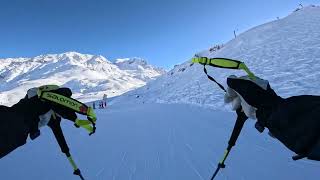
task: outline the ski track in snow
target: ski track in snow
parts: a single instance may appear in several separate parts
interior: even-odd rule
[[[62,122],[68,143],[75,160],[87,180],[175,180],[179,179],[188,180],[209,180],[226,147],[235,119],[234,113],[216,111],[188,105],[174,105],[152,104],[136,105],[122,104],[118,106],[109,106],[109,109],[97,110],[97,133],[89,137],[86,132],[75,128],[68,122]],[[226,167],[217,175],[216,180],[252,179],[269,180],[269,179],[312,180],[319,175],[320,163],[304,160],[294,162],[290,159],[293,153],[287,150],[276,140],[271,138],[267,133],[261,134],[255,130],[253,121],[248,121],[235,147],[226,162]],[[21,179],[29,180],[38,179],[59,180],[63,179],[74,180],[79,179],[72,174],[72,169],[65,158],[61,153],[49,129],[43,129],[41,137],[35,141],[29,142],[0,161],[0,179],[10,180]],[[53,165],[49,169],[41,166],[49,162]],[[32,158],[33,163],[29,163]]]
[[[105,168],[102,168],[96,175],[97,179],[100,175],[101,174],[104,172]]]

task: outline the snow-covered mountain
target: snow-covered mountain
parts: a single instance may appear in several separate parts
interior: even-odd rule
[[[74,97],[80,100],[87,101],[101,99],[104,93],[110,97],[115,96],[144,85],[149,81],[164,73],[164,70],[148,65],[143,59],[131,58],[125,59],[112,63],[102,56],[91,55],[87,54],[82,54],[75,52],[68,52],[61,54],[54,54],[42,55],[32,58],[16,58],[0,59],[0,103],[7,105],[13,104],[25,95],[27,89],[45,84],[56,84],[68,87],[72,89],[74,93]]]
[[[239,36],[225,44],[224,47],[216,51],[207,50],[197,53],[197,55],[208,57],[225,57],[243,61],[259,77],[269,80],[271,85],[279,95],[285,97],[293,95],[308,94],[320,95],[319,89],[320,85],[320,17],[320,6],[309,6],[296,11],[282,19],[277,20],[255,27],[239,35]],[[203,71],[203,66],[198,64],[193,64],[189,61],[177,66],[165,75],[143,87],[131,92],[126,93],[124,99],[131,98],[132,103],[143,102],[184,103],[189,103],[212,108],[217,109],[225,108],[223,102],[223,93],[219,87],[211,81],[207,79]],[[245,75],[245,72],[207,67],[209,73],[218,81],[225,85],[226,78],[232,74],[241,75]]]
[[[115,62],[115,63],[119,68],[120,69],[125,71],[129,73],[134,75],[134,77],[147,81],[151,80],[154,76],[155,71],[156,72],[159,74],[165,74],[166,72],[164,69],[156,67],[153,66],[148,64],[144,59],[135,57],[136,58],[131,58],[117,59]]]

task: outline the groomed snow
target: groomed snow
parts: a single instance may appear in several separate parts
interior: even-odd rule
[[[220,160],[226,146],[235,118],[233,113],[214,111],[188,105],[174,104],[170,105],[158,104],[147,104],[135,106],[131,104],[120,104],[106,109],[97,111],[98,119],[96,134],[89,137],[84,130],[74,128],[72,123],[63,121],[64,131],[75,160],[86,178],[92,180],[208,180],[216,167],[216,163]],[[248,121],[236,146],[231,153],[229,158],[226,162],[227,167],[217,176],[217,180],[255,179],[264,180],[277,179],[304,180],[315,180],[319,175],[320,163],[311,161],[303,160],[295,162],[291,160],[292,153],[284,148],[280,143],[270,137],[265,133],[261,135],[253,127],[253,121]],[[51,180],[78,180],[76,176],[72,175],[72,168],[61,152],[50,130],[47,128],[42,131],[41,137],[8,155],[0,161],[0,179],[12,180],[17,179],[32,180],[36,179]]]

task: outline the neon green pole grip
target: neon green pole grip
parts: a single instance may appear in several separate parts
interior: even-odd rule
[[[77,170],[78,168],[73,159],[70,155],[69,157],[67,157],[74,170]]]
[[[225,150],[224,155],[221,161],[220,162],[221,164],[225,164],[224,163],[229,153],[229,150]]]

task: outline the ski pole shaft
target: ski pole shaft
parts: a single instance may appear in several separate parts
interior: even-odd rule
[[[78,169],[74,171],[74,175],[78,175],[79,176],[81,180],[85,180],[81,173],[82,172]]]
[[[218,173],[221,168],[225,168],[225,164],[224,163],[228,156],[231,149],[231,146],[229,146],[226,150],[224,155],[222,159],[219,163],[216,170],[215,171],[211,178],[211,180],[213,180]]]
[[[213,180],[216,176],[221,168],[222,168],[220,164],[218,164],[217,168],[213,175],[212,174],[211,180]]]
[[[236,112],[237,112],[237,119],[234,127],[230,138],[228,144],[228,146],[221,161],[219,163],[216,170],[213,174],[211,178],[211,180],[213,180],[221,168],[225,168],[225,164],[224,164],[233,146],[235,146],[235,144],[240,134],[245,122],[248,118],[242,110],[240,107]]]
[[[85,180],[81,174],[79,176],[81,180]]]
[[[69,153],[69,157],[67,154],[67,157],[74,170],[74,173],[72,174],[77,175],[82,179],[80,180],[85,180],[81,173],[80,169],[78,168],[73,159],[71,155]]]

